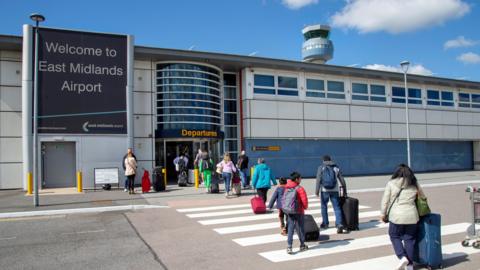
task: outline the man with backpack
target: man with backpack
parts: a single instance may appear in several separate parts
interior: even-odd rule
[[[178,174],[177,176],[178,178],[178,182],[179,186],[185,186],[187,185],[188,173],[188,159],[182,152],[179,157],[175,158],[173,162],[175,166],[175,168]]]
[[[287,245],[287,254],[293,254],[292,248],[293,240],[293,234],[295,229],[296,229],[300,243],[299,252],[305,251],[309,248],[305,244],[304,221],[304,213],[308,206],[308,198],[306,194],[305,189],[300,185],[301,181],[301,175],[297,172],[293,172],[291,175],[291,179],[286,184],[282,200],[282,210],[287,216],[287,228],[288,232]]]
[[[335,213],[337,233],[344,233],[342,210],[340,204],[340,200],[339,191],[345,190],[345,182],[340,169],[332,160],[330,156],[326,155],[323,158],[323,164],[318,169],[316,179],[316,188],[315,193],[318,198],[320,190],[321,192],[320,196],[321,204],[322,221],[320,228],[327,229],[329,225],[328,214],[328,210],[327,206],[330,199]]]

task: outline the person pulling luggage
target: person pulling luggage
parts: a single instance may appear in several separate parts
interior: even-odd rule
[[[300,185],[301,181],[301,175],[297,172],[291,172],[291,180],[288,180],[287,182],[282,200],[282,211],[288,216],[287,219],[288,224],[287,227],[288,232],[287,243],[287,254],[293,254],[292,246],[293,242],[293,236],[294,230],[296,230],[300,241],[300,245],[299,252],[308,250],[308,247],[305,243],[304,220],[304,214],[306,209],[308,209],[308,198],[306,194],[305,189]]]
[[[287,231],[285,221],[285,215],[283,211],[282,210],[282,206],[281,202],[284,194],[285,186],[287,183],[287,179],[283,177],[282,176],[279,180],[279,185],[275,190],[270,200],[268,207],[270,209],[272,209],[276,201],[276,207],[278,211],[278,215],[280,223],[281,235],[287,235]]]
[[[323,158],[323,164],[317,168],[315,196],[319,197],[320,194],[322,222],[320,228],[326,229],[329,225],[328,214],[328,210],[327,206],[329,201],[332,203],[336,219],[335,222],[337,230],[337,233],[341,234],[345,232],[343,225],[342,208],[341,210],[339,191],[343,189],[346,185],[340,169],[332,160],[330,156],[326,155]]]

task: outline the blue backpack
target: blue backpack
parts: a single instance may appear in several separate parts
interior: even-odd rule
[[[294,187],[296,188],[285,188],[281,203],[282,205],[282,211],[286,214],[297,214],[298,210],[297,190],[299,186]]]
[[[332,166],[324,166],[322,169],[322,184],[325,189],[332,189],[336,187],[337,181],[335,172]]]

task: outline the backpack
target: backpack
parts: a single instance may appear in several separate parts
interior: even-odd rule
[[[212,164],[211,160],[205,159],[203,159],[202,162],[202,171],[207,170],[211,170],[212,168]]]
[[[294,188],[286,188],[283,195],[281,203],[282,205],[282,211],[286,214],[297,214],[298,212],[298,207],[297,190],[299,186],[298,185]]]
[[[183,158],[179,158],[178,162],[177,163],[178,167],[178,171],[184,171],[185,169],[185,162]]]
[[[336,174],[332,166],[324,166],[322,169],[322,174],[321,172],[322,180],[322,184],[325,189],[334,189],[337,183]]]

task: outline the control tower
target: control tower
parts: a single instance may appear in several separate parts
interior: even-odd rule
[[[333,43],[329,40],[330,28],[328,25],[321,25],[320,24],[316,25],[306,26],[302,31],[304,38],[302,49],[302,55],[303,61],[307,62],[323,64],[327,61],[333,58],[333,50],[334,52]]]

